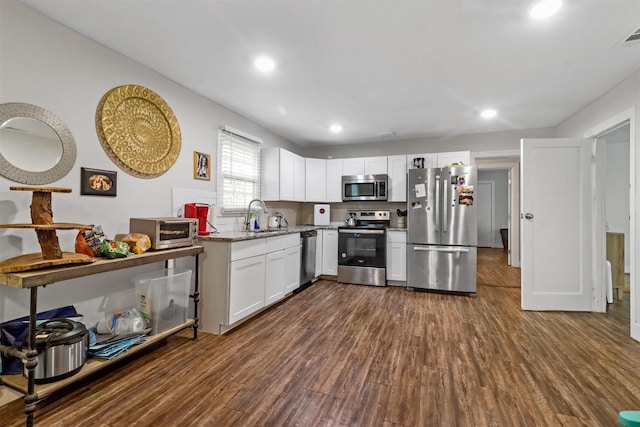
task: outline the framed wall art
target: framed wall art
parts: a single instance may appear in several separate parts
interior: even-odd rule
[[[211,180],[211,155],[204,153],[198,152],[194,152],[194,179],[207,180]]]
[[[114,197],[117,195],[117,173],[118,172],[81,167],[81,195],[109,196]]]

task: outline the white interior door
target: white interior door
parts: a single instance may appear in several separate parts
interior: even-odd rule
[[[521,143],[522,159],[521,180],[522,286],[522,308],[526,310],[553,310],[600,311],[600,304],[593,299],[600,297],[600,292],[594,293],[595,286],[604,289],[601,282],[604,260],[601,250],[596,247],[599,241],[598,233],[604,234],[604,224],[598,210],[604,205],[599,200],[596,169],[597,162],[592,162],[592,157],[597,160],[595,140],[575,139],[524,139]]]
[[[495,232],[494,228],[493,213],[494,200],[493,195],[494,190],[492,182],[478,182],[478,195],[476,200],[477,214],[478,247],[494,247],[494,236]]]

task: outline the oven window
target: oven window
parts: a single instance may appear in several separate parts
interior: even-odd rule
[[[160,240],[169,240],[182,239],[189,238],[190,234],[190,223],[186,222],[180,222],[176,223],[164,223],[160,225]]]
[[[375,196],[375,183],[371,182],[367,183],[345,183],[345,197],[363,197],[361,196],[371,197]]]
[[[386,250],[385,252],[386,239],[384,234],[339,233],[339,255],[338,260],[340,265],[371,267],[385,267],[386,263]]]

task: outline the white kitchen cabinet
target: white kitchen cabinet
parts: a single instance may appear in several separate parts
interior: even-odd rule
[[[284,288],[285,282],[285,250],[281,250],[275,252],[269,253],[265,255],[265,305],[269,305],[283,299],[285,294]]]
[[[407,164],[407,169],[414,169],[414,158],[424,158],[424,168],[433,168],[437,167],[438,161],[436,153],[420,153],[418,154],[411,154],[406,156],[407,161],[406,166]]]
[[[262,173],[262,199],[268,201],[304,201],[305,181],[305,159],[298,155],[282,148],[277,147],[273,148],[263,149],[261,154],[262,160],[261,175]]]
[[[322,251],[323,255],[322,264],[322,274],[337,276],[338,256],[338,230],[328,229],[322,231],[322,236],[323,244]]]
[[[407,169],[413,169],[413,158],[424,158],[424,168],[446,167],[449,164],[462,162],[465,165],[470,165],[471,159],[470,151],[459,151],[455,152],[429,153],[413,154],[407,155]]]
[[[318,234],[316,238],[316,260],[314,278],[318,277],[322,274],[323,268],[323,239],[322,230],[318,230]]]
[[[457,163],[461,163],[467,166],[470,165],[471,159],[470,151],[459,151],[457,152],[448,152],[438,153],[437,163],[437,167],[445,167],[450,164]]]
[[[293,201],[305,202],[305,184],[306,180],[305,177],[306,171],[305,162],[305,158],[298,155],[294,154],[293,160],[294,164],[293,181]]]
[[[370,157],[364,158],[364,174],[370,175],[383,174],[388,174],[388,160],[387,156],[379,156],[377,157]]]
[[[396,282],[406,282],[406,231],[387,231],[387,262],[386,271],[387,281]]]
[[[326,162],[326,202],[342,202],[342,185],[341,181],[343,173],[343,159],[328,159]]]
[[[254,314],[283,298],[299,285],[300,257],[300,233],[291,233],[282,235],[238,241],[219,240],[215,239],[201,241],[205,249],[202,265],[202,282],[201,300],[209,305],[201,311],[200,322],[203,331],[218,334],[222,334],[232,329]]]
[[[387,166],[389,180],[388,187],[389,189],[388,202],[406,202],[407,198],[407,170],[406,155],[397,155],[387,157],[388,167]]]
[[[257,256],[231,262],[230,267],[229,298],[229,310],[228,323],[232,324],[241,319],[250,315],[264,307],[265,301],[265,259],[264,255]]]
[[[308,202],[318,202],[323,203],[327,201],[327,160],[321,159],[307,158],[305,161],[305,200]]]
[[[284,281],[284,293],[287,294],[300,287],[301,250],[299,242],[301,241],[298,238],[298,245],[290,247],[284,250]]]
[[[365,174],[365,165],[364,158],[348,158],[346,159],[342,159],[342,175],[361,175]]]

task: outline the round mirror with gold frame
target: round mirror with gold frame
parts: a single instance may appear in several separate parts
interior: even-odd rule
[[[75,162],[77,153],[74,139],[69,129],[57,116],[41,107],[24,103],[5,103],[0,105],[0,175],[15,182],[31,185],[39,185],[48,184],[59,180],[68,174]]]

